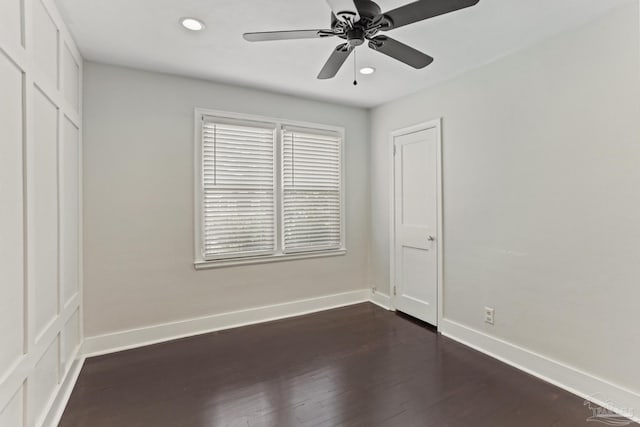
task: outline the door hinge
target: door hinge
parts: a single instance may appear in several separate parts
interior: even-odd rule
[[[397,294],[397,289],[395,285],[393,287],[393,295],[396,296]]]

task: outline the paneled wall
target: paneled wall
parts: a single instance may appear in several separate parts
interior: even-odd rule
[[[0,0],[0,427],[38,426],[55,424],[65,398],[81,364],[77,359],[82,338],[81,321],[81,150],[81,91],[82,59],[51,0]]]

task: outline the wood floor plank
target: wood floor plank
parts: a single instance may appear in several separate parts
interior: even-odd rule
[[[586,421],[590,412],[581,399],[540,380],[442,336],[418,322],[367,303],[340,309],[198,336],[87,359],[59,427],[126,427],[295,426],[327,426],[514,427],[565,427],[592,425]]]

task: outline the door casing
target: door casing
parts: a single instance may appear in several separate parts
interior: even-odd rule
[[[395,187],[395,171],[394,146],[396,137],[421,131],[435,128],[437,137],[436,185],[437,193],[437,242],[437,317],[438,328],[442,323],[444,316],[444,266],[443,201],[442,170],[442,118],[432,120],[396,130],[390,133],[389,142],[390,176],[390,194],[392,195],[389,208],[390,212],[390,274],[389,278],[390,288],[390,308],[396,310],[396,297],[394,292],[395,284],[395,220],[395,204],[396,200]]]

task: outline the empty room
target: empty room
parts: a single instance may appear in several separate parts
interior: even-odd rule
[[[378,427],[521,427],[640,426],[640,0],[0,0],[0,427]]]

